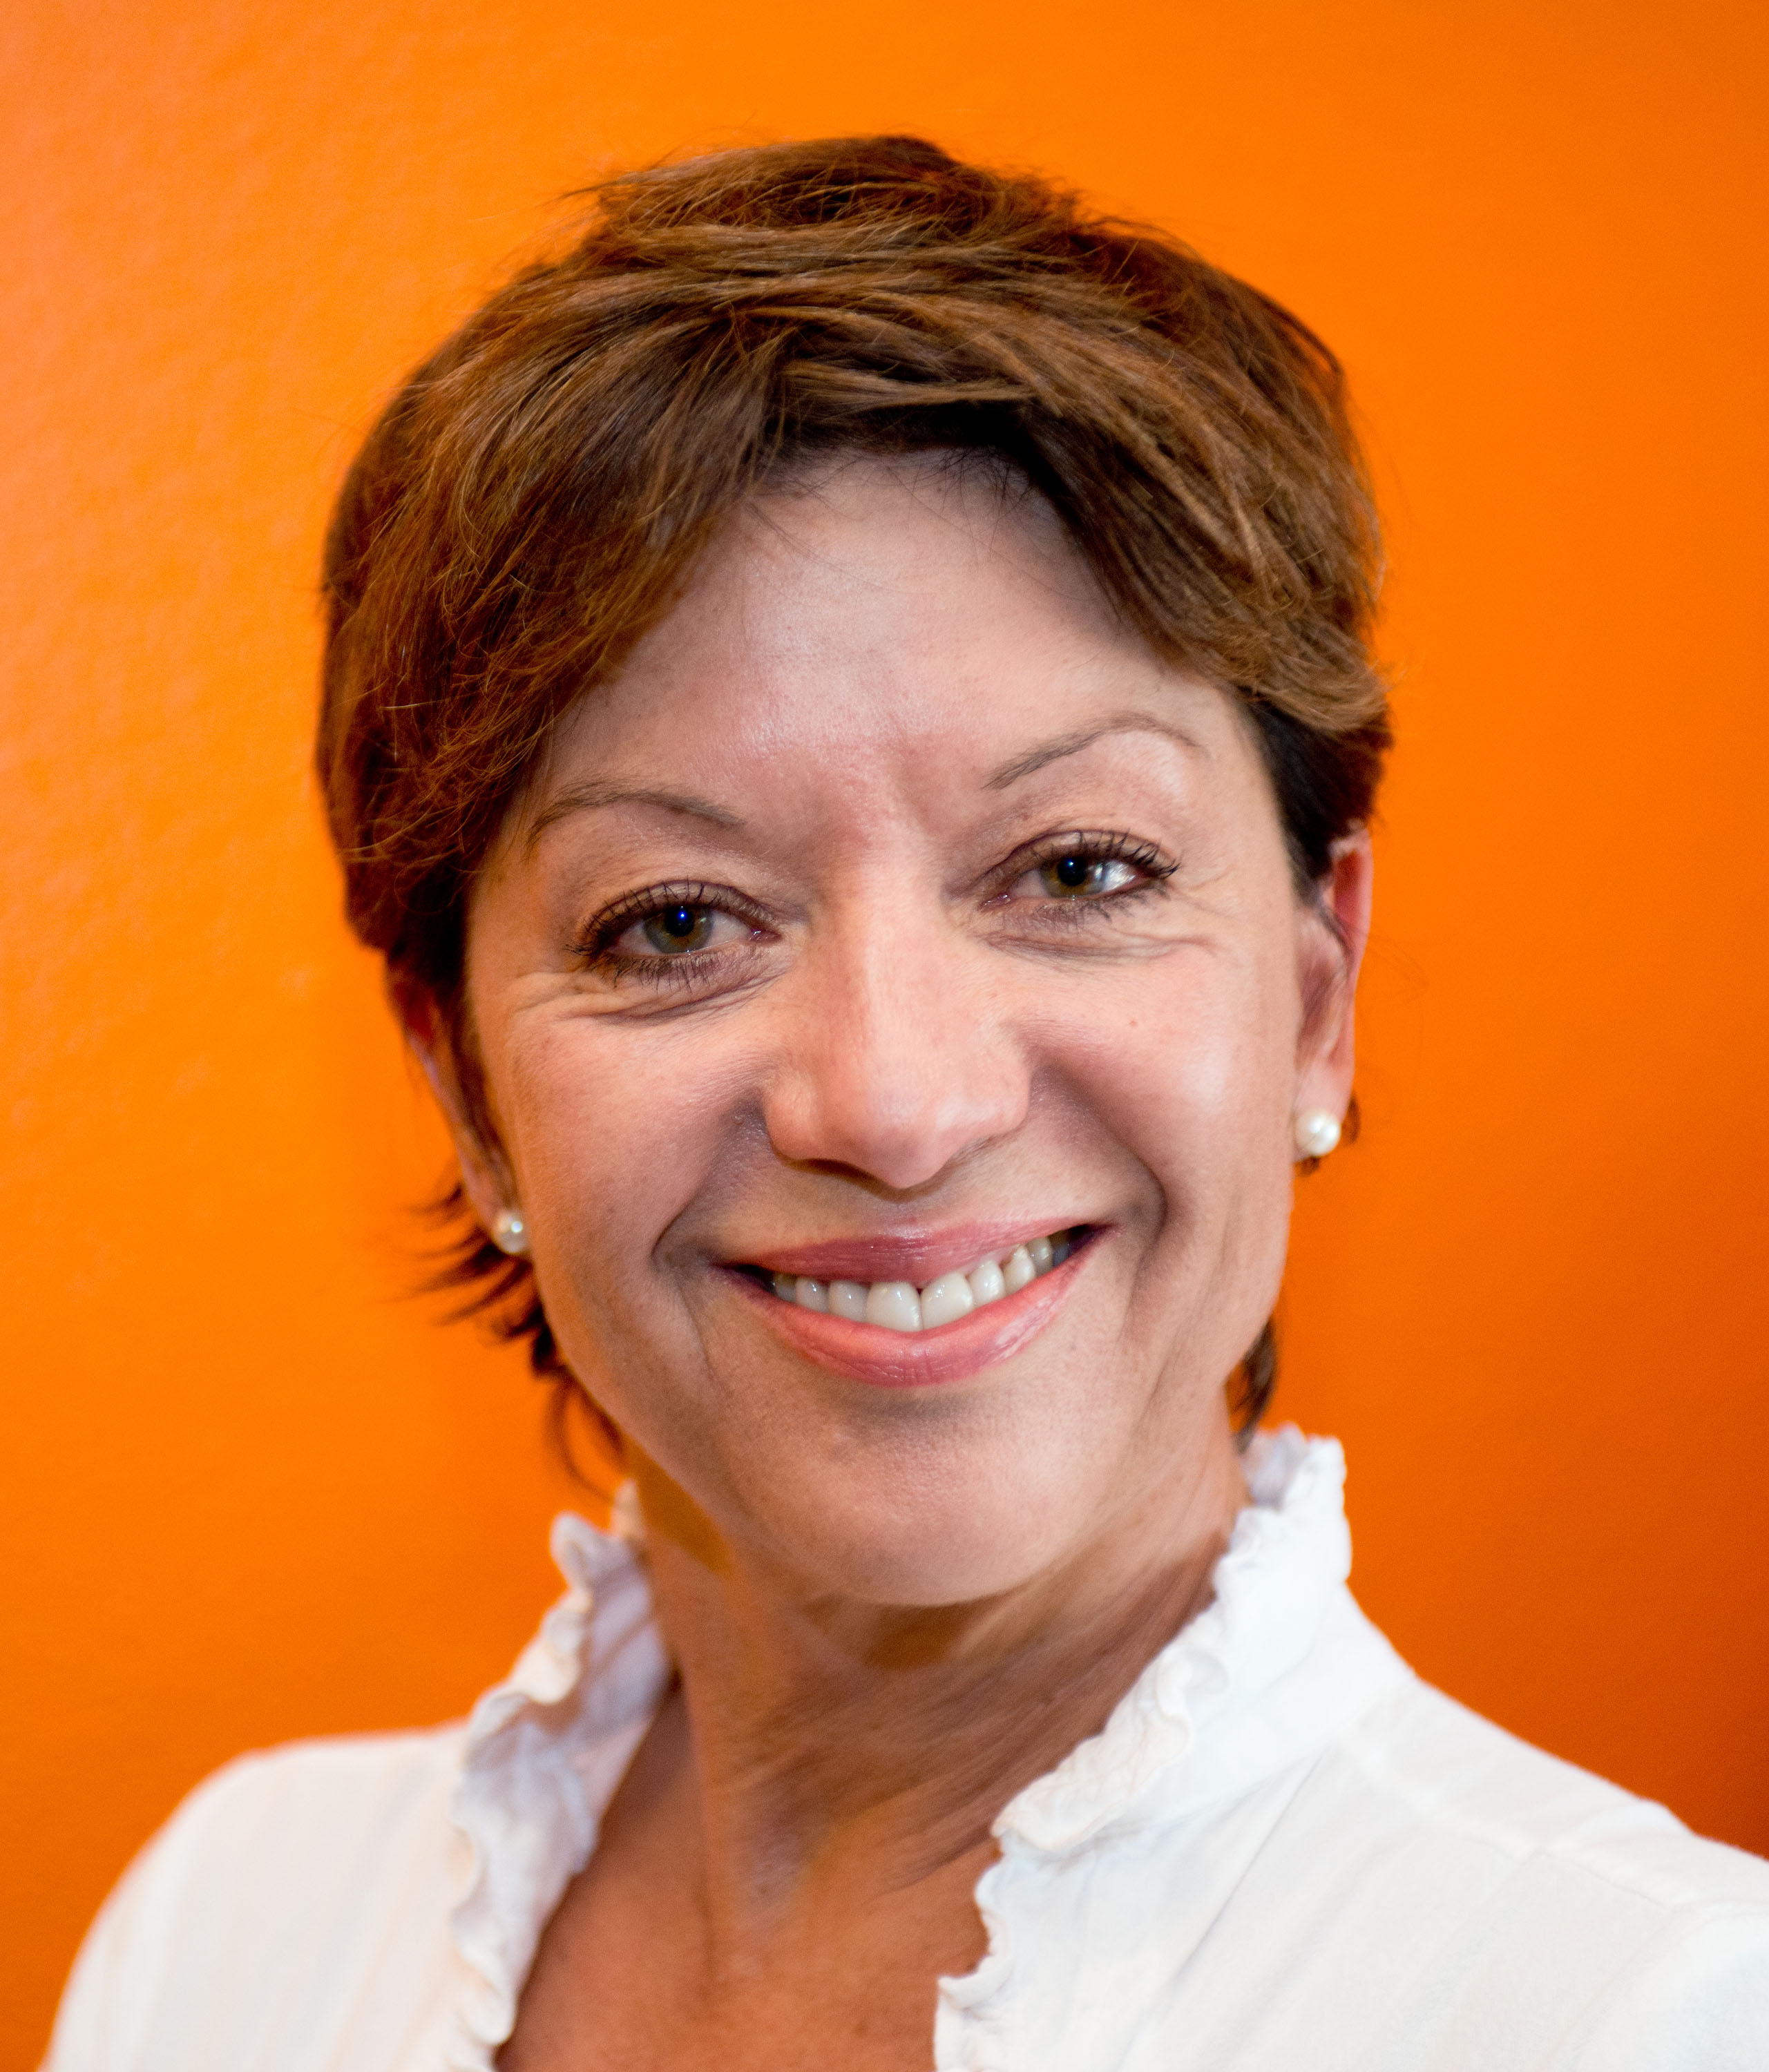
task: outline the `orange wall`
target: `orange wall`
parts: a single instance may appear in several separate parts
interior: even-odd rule
[[[1763,10],[1721,0],[1175,0],[1074,10],[1044,0],[905,0],[892,9],[445,0],[19,0],[5,27],[6,325],[0,1008],[3,1019],[6,1686],[0,2061],[29,2064],[83,1922],[136,1844],[202,1772],[246,1745],[449,1716],[505,1664],[549,1593],[543,1523],[568,1490],[544,1451],[538,1397],[516,1364],[407,1303],[413,1200],[442,1158],[360,956],[346,944],[303,763],[315,644],[312,572],[327,493],[385,386],[545,222],[549,198],[613,163],[686,144],[911,125],[968,152],[1059,169],[1117,205],[1161,219],[1297,306],[1343,350],[1357,383],[1387,495],[1401,744],[1384,827],[1362,1078],[1366,1139],[1304,1190],[1282,1408],[1347,1440],[1363,1597],[1425,1672],[1520,1732],[1668,1801],[1701,1827],[1769,1851],[1763,1211],[1766,1153],[1762,557],[1763,251],[1751,224],[1766,93]]]

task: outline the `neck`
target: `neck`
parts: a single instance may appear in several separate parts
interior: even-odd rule
[[[655,1468],[639,1463],[658,1613],[681,1679],[677,1786],[713,1939],[733,1951],[765,1942],[774,1925],[840,1889],[897,1894],[954,1872],[968,1890],[989,1849],[992,1823],[1012,1797],[1099,1728],[1148,1661],[1208,1601],[1211,1574],[1247,1493],[1225,1423],[1213,1443],[1052,1569],[988,1601],[932,1608],[862,1604],[793,1586],[715,1532]]]

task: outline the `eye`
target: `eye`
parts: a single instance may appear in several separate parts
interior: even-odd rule
[[[627,933],[638,933],[652,952],[665,955],[678,955],[708,948],[720,917],[717,909],[683,902],[669,905],[651,915]]]
[[[1045,906],[1100,907],[1150,889],[1171,875],[1175,866],[1152,844],[1122,832],[1074,831],[1053,835],[1022,850],[1006,864],[998,883],[1005,882],[1002,895],[1008,902],[1033,902]]]
[[[1027,887],[1031,895],[1068,900],[1101,897],[1128,889],[1146,875],[1136,865],[1121,857],[1109,856],[1076,849],[1047,857],[1011,889],[1022,897],[1022,886]]]
[[[740,952],[765,932],[764,918],[735,891],[695,882],[678,882],[646,889],[617,901],[591,922],[577,946],[578,953],[610,976],[656,977],[673,966],[706,976],[726,953]]]
[[[703,902],[672,899],[634,919],[606,942],[606,953],[618,960],[685,958],[700,952],[732,947],[746,940],[755,932],[751,924],[722,907]]]

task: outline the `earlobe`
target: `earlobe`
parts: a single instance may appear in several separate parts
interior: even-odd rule
[[[1308,1109],[1296,1116],[1291,1133],[1298,1159],[1319,1159],[1326,1157],[1338,1147],[1343,1133],[1339,1117],[1328,1109]]]

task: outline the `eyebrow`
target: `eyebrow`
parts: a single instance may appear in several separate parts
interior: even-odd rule
[[[557,821],[578,812],[628,804],[648,806],[685,816],[700,819],[723,828],[741,828],[741,820],[711,802],[693,796],[609,780],[589,780],[568,787],[553,795],[535,816],[526,833],[525,849],[531,855],[544,833]]]
[[[1059,736],[1002,764],[985,779],[984,788],[994,791],[1004,790],[1045,767],[1078,753],[1102,738],[1118,734],[1139,732],[1158,734],[1194,751],[1202,752],[1200,742],[1182,730],[1144,714],[1128,713],[1112,717],[1092,728]]]

